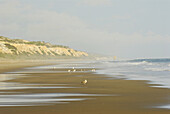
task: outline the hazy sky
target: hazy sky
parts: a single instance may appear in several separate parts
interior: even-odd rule
[[[95,53],[117,56],[120,58],[131,58],[166,57],[170,57],[170,0],[0,0],[0,36],[6,36],[12,38],[19,38],[29,40],[41,40],[55,44],[67,45],[75,49]]]

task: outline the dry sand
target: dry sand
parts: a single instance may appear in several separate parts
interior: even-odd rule
[[[87,72],[77,72],[73,73],[64,72],[60,73],[34,73],[30,74],[25,78],[21,78],[13,80],[9,80],[9,82],[15,82],[45,84],[71,84],[66,86],[82,87],[78,88],[54,89],[31,89],[13,90],[9,90],[14,92],[37,93],[74,93],[97,94],[106,94],[111,96],[92,96],[94,97],[85,96],[82,98],[91,98],[84,101],[80,101],[72,102],[65,104],[55,104],[45,106],[11,107],[0,107],[0,114],[170,114],[170,110],[166,109],[162,109],[152,108],[153,106],[165,104],[170,102],[166,99],[170,94],[170,89],[153,88],[149,87],[149,85],[145,83],[147,81],[137,81],[127,80],[113,79],[111,80],[104,75]],[[19,68],[33,66],[44,65],[48,63],[32,62],[14,62],[8,63],[8,65],[1,63],[0,68],[0,72],[2,72]],[[81,85],[80,82],[84,79],[88,79],[88,85]],[[66,71],[69,69],[60,69],[62,71]],[[72,98],[80,98],[75,96]]]

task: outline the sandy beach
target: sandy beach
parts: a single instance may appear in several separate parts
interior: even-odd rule
[[[0,0],[0,114],[170,114],[170,32],[170,0]]]
[[[6,80],[2,82],[11,83],[29,84],[32,86],[30,88],[16,89],[0,89],[0,95],[14,95],[40,95],[39,98],[33,98],[36,100],[41,98],[47,100],[47,102],[32,102],[33,106],[0,106],[0,114],[88,114],[149,114],[169,114],[170,110],[166,109],[154,108],[157,106],[170,103],[167,99],[170,94],[170,90],[163,88],[155,88],[149,87],[149,84],[146,84],[146,81],[127,80],[115,79],[109,79],[106,75],[102,74],[96,74],[95,72],[91,72],[91,69],[87,68],[84,68],[82,73],[81,69],[76,69],[76,72],[66,72],[70,69],[67,68],[63,69],[55,68],[47,69],[43,69],[44,72],[29,72],[30,70],[25,70],[21,68],[37,66],[54,64],[55,63],[41,62],[27,62],[29,61],[22,62],[17,62],[1,62],[0,67],[0,73],[2,74],[9,71],[24,71],[25,76],[17,78],[10,80]],[[54,101],[59,97],[53,96],[49,98],[41,97],[45,93],[50,95],[59,94],[65,94],[69,96],[67,96],[60,96],[60,100],[62,99],[69,98],[58,103]],[[88,79],[88,84],[83,86],[80,82],[85,79]],[[23,74],[22,72],[16,72],[12,74]],[[30,96],[27,100],[32,99]],[[51,103],[48,99],[53,100]],[[0,101],[0,105],[4,104]],[[7,99],[9,98],[5,96],[4,98]],[[73,99],[72,101],[67,100],[69,99]],[[16,98],[14,101],[17,102]],[[18,102],[23,103],[24,101]],[[67,94],[72,94],[74,95],[70,95]]]

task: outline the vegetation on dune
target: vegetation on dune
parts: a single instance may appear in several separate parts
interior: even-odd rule
[[[59,45],[55,45],[48,43],[47,43],[43,41],[29,41],[21,39],[11,39],[6,37],[0,36],[0,58],[9,58],[13,59],[18,58],[30,58],[34,59],[35,58],[40,58],[44,59],[48,58],[69,57],[86,57],[89,55],[85,52],[79,51],[72,49],[67,46]]]
[[[0,53],[0,60],[3,59],[25,59],[23,60],[28,59],[29,61],[29,59],[33,60],[31,59],[36,60],[37,59],[38,60],[43,59],[41,60],[46,59],[44,60],[49,59],[58,59],[62,58],[60,59],[69,58],[67,59],[71,58],[75,58],[75,59],[78,57],[68,56],[57,55],[55,56],[41,55],[37,53],[38,54],[30,55],[31,54],[24,52],[26,53],[22,53],[19,55],[8,54]]]
[[[14,50],[18,49],[16,47],[11,45],[7,43],[5,43],[5,46],[9,49]]]
[[[69,48],[68,46],[59,45],[55,45],[48,43],[47,43],[43,41],[30,41],[19,39],[10,39],[6,37],[0,36],[0,41],[12,43],[21,44],[28,44],[40,46],[45,46],[49,48],[51,47],[52,48],[56,47]]]

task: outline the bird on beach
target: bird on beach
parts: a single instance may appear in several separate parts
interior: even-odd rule
[[[76,72],[76,69],[74,69],[73,72]]]
[[[82,81],[81,84],[86,85],[88,81],[86,79]]]
[[[93,69],[92,68],[92,72],[95,72],[97,70]]]
[[[72,69],[72,72],[76,72],[76,71],[75,67],[72,67],[73,71]]]

